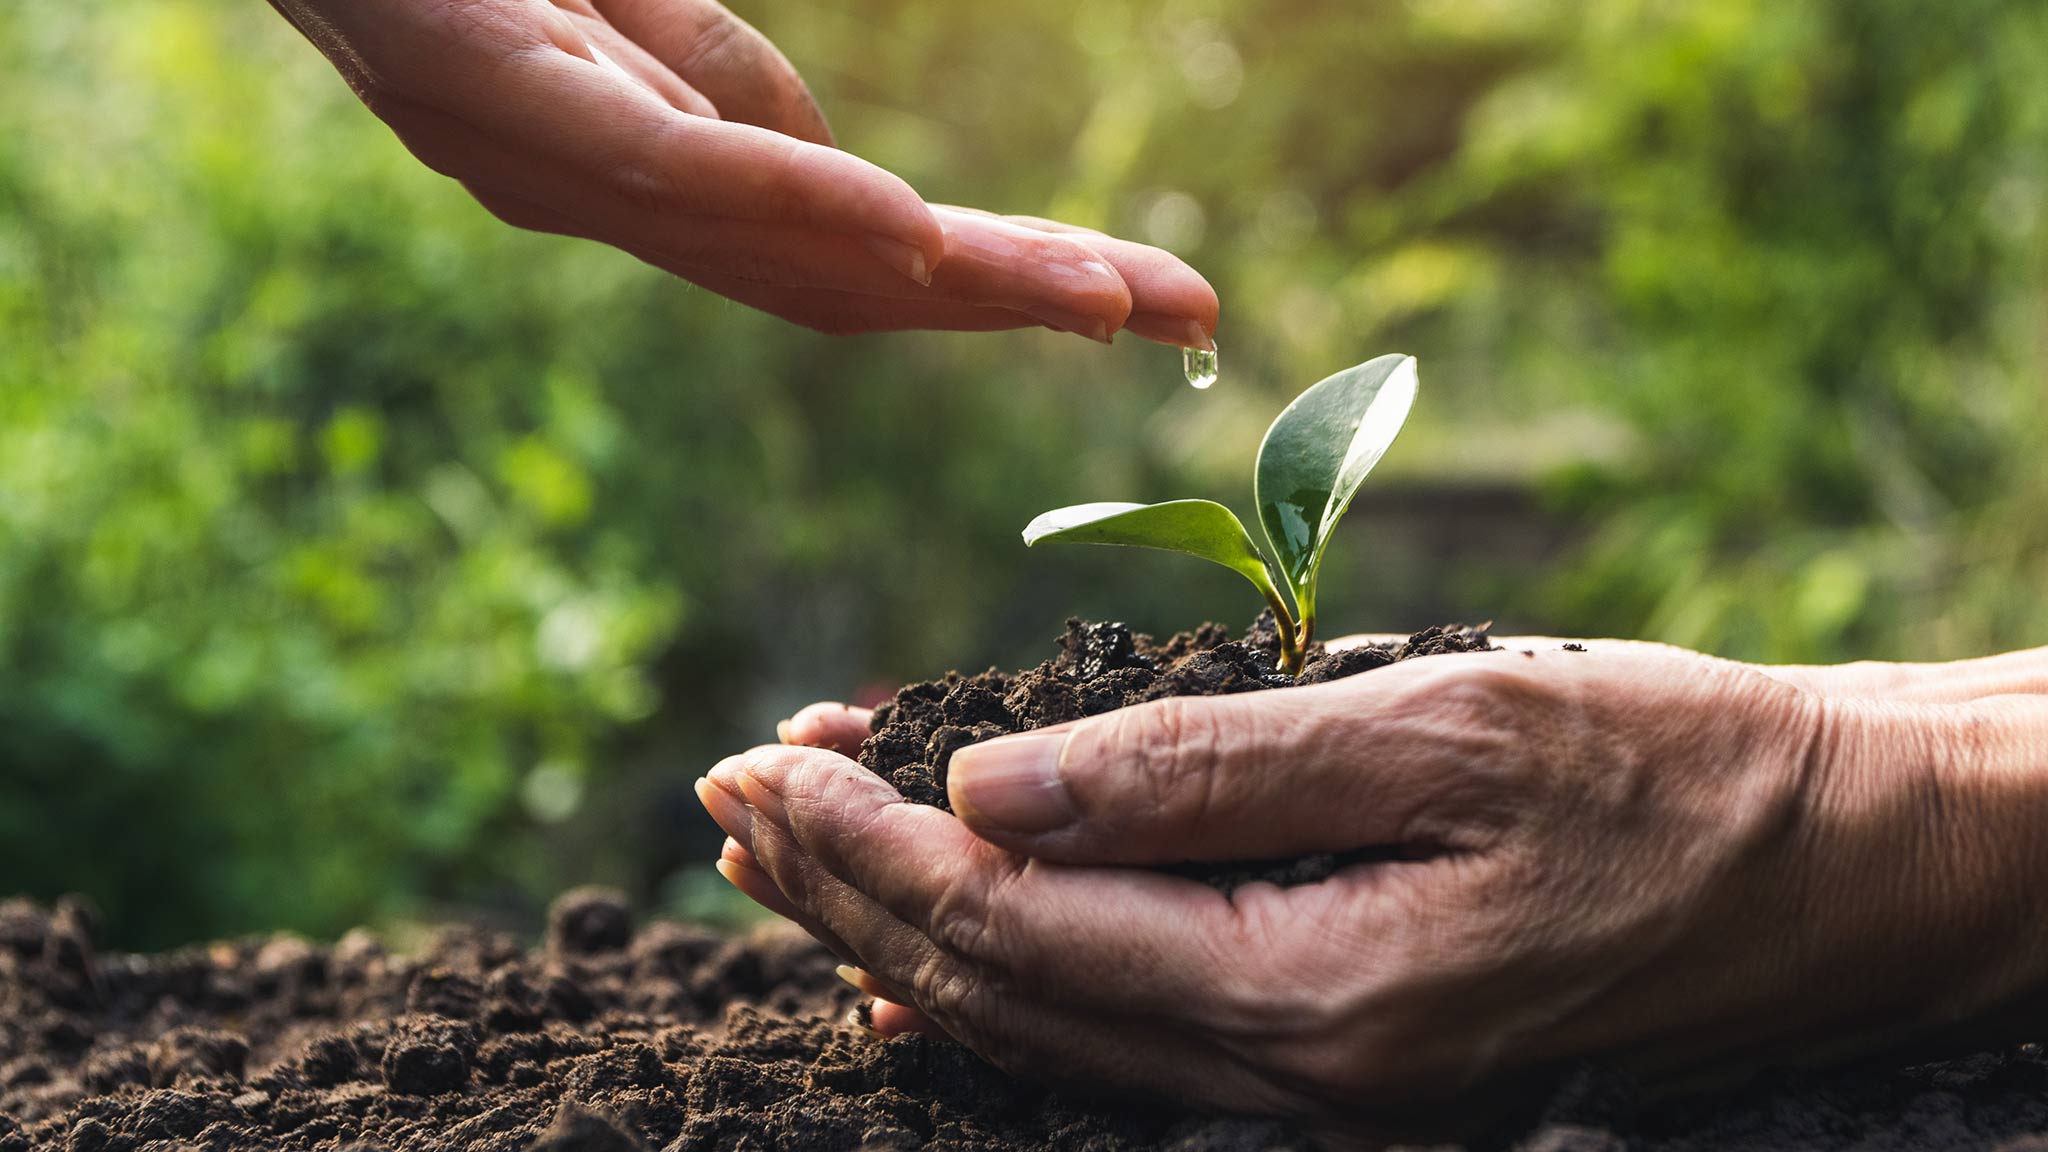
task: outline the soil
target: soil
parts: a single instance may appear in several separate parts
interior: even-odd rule
[[[0,901],[0,1151],[139,1152],[318,1150],[618,1152],[790,1152],[919,1149],[1251,1150],[1304,1148],[1280,1124],[1213,1118],[1136,1104],[1086,1105],[1009,1078],[956,1045],[913,1036],[880,1041],[844,1022],[858,995],[834,975],[835,959],[798,933],[775,931],[737,938],[665,921],[637,928],[619,895],[583,889],[557,901],[546,941],[531,952],[501,933],[446,929],[420,956],[400,956],[360,930],[328,948],[283,935],[147,956],[97,953],[91,912],[73,900],[49,910],[23,900]]]
[[[617,895],[585,889],[557,901],[546,941],[530,952],[503,934],[449,928],[418,956],[398,955],[361,930],[328,947],[280,935],[147,956],[97,952],[91,912],[73,900],[49,910],[21,900],[0,902],[0,1152],[255,1152],[259,1150],[653,1152],[1071,1150],[1075,1152],[1306,1152],[1307,1143],[1281,1123],[1213,1118],[1139,1103],[1077,1100],[1006,1077],[956,1045],[915,1035],[879,1041],[844,1022],[856,994],[835,977],[831,955],[791,931],[735,938],[667,921],[636,927]],[[2048,1056],[2026,1044],[1927,1063],[1903,1055],[1825,1074],[1779,1074],[1718,1096],[1647,1106],[1625,1077],[1588,1066],[1571,1072],[1513,1126],[1437,1152],[1499,1148],[1545,1152],[1979,1149],[2048,1152]]]
[[[940,680],[907,686],[874,712],[873,732],[858,757],[863,766],[886,779],[909,800],[950,810],[945,785],[949,760],[960,748],[996,737],[1067,722],[1166,697],[1220,695],[1324,683],[1413,658],[1454,653],[1498,652],[1484,626],[1444,625],[1423,630],[1404,642],[1374,644],[1332,652],[1319,643],[1311,644],[1299,678],[1278,670],[1279,639],[1272,614],[1266,611],[1239,640],[1214,622],[1159,642],[1120,623],[1068,620],[1056,656],[1029,670],[1008,675],[994,669],[969,677],[953,671]],[[1285,885],[1317,882],[1347,865],[1385,856],[1382,849],[1277,861],[1189,862],[1166,869],[1204,881],[1226,892],[1255,879]]]

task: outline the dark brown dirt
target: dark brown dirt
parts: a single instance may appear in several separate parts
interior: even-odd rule
[[[841,1023],[856,999],[826,952],[791,932],[734,939],[668,922],[636,929],[618,896],[583,890],[557,901],[545,945],[529,953],[501,934],[449,929],[419,957],[396,956],[365,932],[326,948],[282,936],[146,956],[95,954],[86,909],[69,901],[50,912],[22,900],[0,902],[0,1152],[184,1152],[188,1150],[540,1150],[574,1152],[962,1149],[1233,1150],[1302,1148],[1282,1126],[1128,1105],[1082,1105],[1002,1075],[958,1046],[912,1036],[881,1042]]]
[[[1174,696],[1211,696],[1324,683],[1413,658],[1451,653],[1495,652],[1484,627],[1449,625],[1425,629],[1404,641],[1331,652],[1313,643],[1299,678],[1278,671],[1278,637],[1271,612],[1262,614],[1242,639],[1232,640],[1226,627],[1211,623],[1161,643],[1120,623],[1068,620],[1058,655],[1029,670],[1009,675],[993,669],[969,677],[952,671],[941,680],[907,686],[874,712],[873,733],[860,752],[861,765],[890,781],[908,800],[951,810],[946,793],[947,766],[956,750],[984,740],[1085,718],[1128,706]],[[1168,870],[1207,882],[1226,892],[1253,880],[1299,885],[1324,879],[1345,865],[1385,856],[1379,849],[1282,861],[1188,862]]]
[[[841,1023],[854,998],[821,948],[785,932],[735,939],[669,922],[635,927],[617,896],[583,890],[558,901],[547,942],[529,952],[501,934],[448,929],[418,957],[398,956],[361,931],[328,948],[281,935],[149,956],[96,953],[87,909],[69,901],[50,911],[21,900],[0,902],[0,1152],[256,1152],[260,1150],[674,1152],[1053,1150],[1057,1152],[1305,1152],[1302,1140],[1280,1123],[1222,1120],[1134,1103],[1081,1102],[1005,1077],[957,1046],[912,1035],[881,1042]],[[1777,1075],[1725,1094],[1647,1108],[1624,1077],[1584,1067],[1571,1074],[1521,1125],[1469,1145],[1428,1145],[1439,1152],[1513,1147],[1520,1152],[1653,1152],[1972,1149],[2048,1152],[2048,1057],[2029,1044],[1924,1064],[1899,1056],[1833,1072]]]

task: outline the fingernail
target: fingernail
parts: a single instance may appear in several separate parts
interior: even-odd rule
[[[790,720],[782,720],[777,722],[775,729],[778,741],[783,744],[789,744],[794,743],[791,736],[792,728]]]
[[[1062,332],[1081,335],[1107,346],[1113,343],[1107,322],[1098,317],[1054,309],[1038,308],[1028,313],[1048,326]]]
[[[1211,335],[1197,321],[1189,320],[1186,324],[1185,329],[1187,342],[1184,346],[1210,352],[1216,351],[1216,345]]]
[[[750,869],[730,860],[722,859],[714,862],[715,870],[746,897],[769,912],[787,919],[796,920],[798,915],[794,907],[766,875],[758,870]]]
[[[751,812],[759,813],[786,830],[790,824],[785,804],[782,797],[749,773],[741,772],[738,777],[740,795]]]
[[[701,803],[717,824],[737,843],[752,850],[752,818],[749,808],[738,798],[707,777],[695,781],[694,790]]]
[[[872,976],[860,968],[842,963],[836,967],[835,972],[842,981],[866,996],[882,996],[882,989]]]
[[[951,759],[948,772],[948,794],[955,811],[971,825],[1029,835],[1047,832],[1070,823],[1076,812],[1060,776],[1060,759],[1068,733],[1028,733],[961,748]]]
[[[921,285],[928,287],[933,281],[925,252],[915,245],[890,237],[879,235],[869,235],[862,240],[868,250],[889,266]]]
[[[872,1008],[870,1004],[863,1003],[850,1010],[845,1020],[846,1025],[863,1033],[875,1040],[883,1040],[887,1038],[872,1026]]]

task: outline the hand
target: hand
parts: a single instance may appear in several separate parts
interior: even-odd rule
[[[1454,1091],[1492,1073],[1600,1051],[1653,1075],[1888,1037],[1976,1011],[2036,983],[2048,962],[2035,891],[2048,867],[2042,775],[2048,700],[2014,694],[1936,706],[1831,698],[1748,667],[1657,646],[1593,643],[1590,651],[1430,657],[1315,688],[1162,702],[963,750],[952,759],[949,793],[960,818],[904,803],[882,782],[832,750],[766,747],[719,764],[701,790],[733,840],[734,871],[873,977],[876,992],[907,1005],[999,1064],[1029,1074],[1143,1087],[1203,1105],[1340,1125],[1389,1100]],[[1178,860],[1279,857],[1373,845],[1401,854],[1298,889],[1251,884],[1228,898],[1203,885],[1131,866]],[[854,725],[800,714],[789,735],[849,738]]]
[[[794,68],[766,39],[713,0],[273,0],[273,4],[333,62],[364,101],[428,167],[460,181],[488,210],[514,226],[600,240],[730,298],[823,331],[844,333],[911,328],[986,330],[1041,325],[1107,342],[1120,329],[1176,345],[1209,346],[1219,311],[1214,293],[1200,276],[1166,252],[1050,222],[927,205],[904,181],[833,146],[826,122]]]

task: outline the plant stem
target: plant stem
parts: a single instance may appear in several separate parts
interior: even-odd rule
[[[1298,637],[1298,627],[1286,601],[1267,572],[1261,569],[1253,580],[1260,590],[1274,616],[1280,645],[1279,669],[1291,676],[1300,674],[1304,663],[1305,642]],[[1252,577],[1254,573],[1246,572],[1247,577]]]
[[[1299,676],[1303,669],[1304,657],[1304,648],[1295,641],[1293,622],[1282,618],[1279,622],[1279,633],[1281,648],[1279,665],[1280,670],[1291,676]]]

